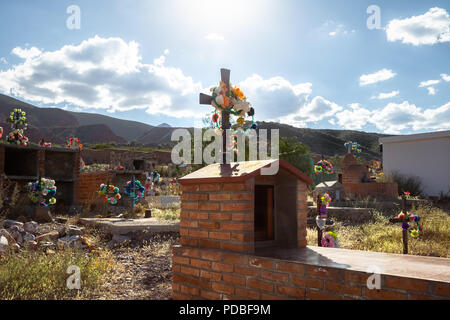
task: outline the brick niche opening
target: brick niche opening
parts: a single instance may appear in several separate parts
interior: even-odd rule
[[[183,189],[181,208],[182,208],[180,227],[181,243],[184,245],[252,253],[259,247],[278,246],[284,248],[306,246],[306,193],[307,185],[313,183],[310,178],[288,163],[282,160],[267,160],[236,163],[229,165],[212,164],[180,179]],[[274,175],[261,175],[261,169],[270,166],[279,166],[278,172]]]
[[[37,150],[21,148],[10,147],[5,149],[5,154],[4,171],[7,176],[27,176],[32,177],[37,176],[38,166],[37,167],[38,159],[38,154]]]

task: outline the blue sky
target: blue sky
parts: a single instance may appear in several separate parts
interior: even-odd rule
[[[176,0],[158,1],[2,1],[0,7],[0,91],[39,106],[54,106],[74,111],[94,112],[156,125],[165,121],[174,126],[199,126],[202,117],[213,109],[198,104],[198,94],[217,84],[221,66],[231,69],[231,82],[240,85],[255,109],[257,120],[278,121],[301,127],[357,130],[396,134],[406,134],[450,129],[450,3],[446,1],[301,1],[295,0],[216,1]],[[377,5],[380,11],[380,28],[371,30],[367,26],[369,5]],[[66,22],[71,15],[66,9],[75,4],[80,10],[80,29],[69,29]]]

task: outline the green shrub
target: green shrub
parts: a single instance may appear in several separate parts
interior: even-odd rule
[[[412,176],[406,176],[401,174],[397,172],[394,172],[390,174],[379,178],[377,178],[377,182],[384,182],[397,183],[398,187],[398,192],[400,195],[406,192],[410,192],[411,196],[416,197],[421,197],[423,194],[422,180],[418,177]]]

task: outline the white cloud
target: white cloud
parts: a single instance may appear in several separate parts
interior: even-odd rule
[[[442,79],[447,82],[450,82],[450,75],[444,74],[445,73],[441,74]]]
[[[5,59],[7,58],[1,57],[0,58],[0,62],[4,64],[8,64],[7,60]]]
[[[205,36],[206,41],[207,40],[214,41],[224,41],[225,39],[223,35],[216,33],[210,33]]]
[[[339,125],[347,129],[354,130],[359,130],[363,128],[367,123],[370,119],[372,113],[370,110],[363,108],[359,103],[349,104],[350,108],[336,114],[336,116]]]
[[[293,84],[284,78],[279,76],[265,79],[258,75],[254,74],[243,81],[239,85],[251,103],[255,108],[258,119],[277,120],[288,115],[297,113],[299,109],[303,106],[312,90],[312,84],[308,82],[306,83]]]
[[[445,9],[434,7],[424,14],[404,19],[395,19],[390,21],[386,28],[387,39],[391,42],[400,41],[406,44],[411,44],[416,46],[421,45],[431,45],[450,41],[450,17]]]
[[[342,107],[337,104],[326,99],[320,96],[316,96],[311,101],[307,100],[303,106],[294,114],[291,114],[286,117],[282,117],[281,120],[282,123],[287,123],[296,126],[307,126],[308,123],[315,122],[331,117],[343,109]]]
[[[436,89],[433,87],[427,87],[427,88],[429,95],[435,95],[436,93]]]
[[[360,78],[360,86],[365,86],[367,85],[376,83],[390,79],[396,76],[396,73],[389,69],[383,69],[371,74],[363,75]]]
[[[399,95],[399,91],[395,91],[395,90],[389,93],[381,93],[377,96],[374,96],[370,99],[378,99],[380,100],[392,98]]]
[[[319,33],[326,33],[330,36],[332,37],[341,36],[339,35],[344,36],[355,33],[357,31],[354,29],[349,29],[343,24],[336,23],[336,22],[332,20],[329,20],[325,22],[319,27]]]
[[[389,103],[381,109],[369,110],[363,107],[359,104],[353,104],[349,105],[350,108],[336,114],[337,123],[345,129],[356,130],[362,129],[369,124],[373,124],[379,131],[389,134],[399,134],[404,131],[450,130],[450,102],[436,109],[427,109],[423,110],[415,105],[405,101],[401,103]]]
[[[12,52],[13,54],[23,59],[29,59],[38,56],[42,53],[38,48],[34,47],[33,47],[29,49],[22,49],[21,47],[17,47],[12,50]]]
[[[419,85],[419,87],[426,87],[438,84],[442,81],[439,80],[430,80],[426,81],[422,81]]]
[[[187,116],[198,117],[199,113],[195,109],[198,105],[198,92],[202,90],[201,83],[195,83],[191,77],[184,75],[180,69],[165,66],[165,54],[154,60],[153,64],[142,63],[138,43],[133,41],[126,42],[120,38],[103,38],[96,36],[75,45],[67,45],[55,51],[41,51],[37,49],[27,49],[15,48],[12,52],[26,60],[22,63],[18,64],[5,71],[0,71],[0,91],[8,94],[12,94],[37,103],[60,105],[65,104],[73,105],[83,109],[102,109],[110,112],[140,109],[150,114],[162,114],[178,117]]]
[[[69,105],[87,112],[97,109],[110,113],[138,109],[151,114],[161,114],[177,117],[202,117],[213,109],[198,104],[198,92],[209,93],[209,86],[205,88],[202,84],[185,75],[181,69],[166,66],[167,50],[150,64],[143,63],[139,50],[139,44],[135,42],[126,42],[120,38],[102,38],[97,36],[75,45],[65,46],[55,51],[45,51],[38,54],[29,54],[24,62],[16,65],[5,71],[0,71],[0,91],[18,96],[35,103],[58,105]],[[278,120],[282,117],[297,113],[305,104],[312,89],[312,83],[292,83],[281,76],[267,79],[255,74],[242,81],[240,85],[249,100],[255,107],[258,120]],[[16,52],[23,53],[18,48]]]

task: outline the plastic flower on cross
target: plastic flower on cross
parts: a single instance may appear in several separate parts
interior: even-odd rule
[[[114,186],[115,185],[109,185],[101,184],[99,189],[98,194],[106,204],[107,203],[114,205],[121,199],[121,196],[119,192],[119,188]]]
[[[254,120],[255,111],[251,106],[242,90],[238,86],[231,86],[229,91],[225,83],[221,81],[218,86],[210,89],[212,94],[212,100],[211,104],[215,109],[212,117],[212,121],[217,134],[221,134],[223,129],[218,120],[222,117],[224,111],[230,115],[230,120],[232,120],[232,116],[239,118],[233,123],[230,122],[231,129],[235,131],[240,130],[247,132],[251,129],[257,129],[257,125]],[[245,119],[246,116],[251,117],[251,125],[246,129],[244,129]]]
[[[24,134],[24,132],[27,128],[26,113],[20,109],[15,108],[11,113],[7,121],[10,122],[11,130],[7,137],[7,141],[12,144],[15,144],[25,146],[28,144],[28,138]]]
[[[128,181],[125,190],[125,194],[129,196],[132,201],[134,198],[134,201],[138,201],[144,197],[144,194],[145,188],[141,183],[139,180],[136,180],[134,184],[134,187],[132,181]]]
[[[55,181],[51,179],[41,178],[40,180],[33,182],[28,183],[27,187],[29,192],[29,197],[32,202],[36,204],[39,203],[42,207],[47,207],[56,203],[56,198],[55,198],[57,187],[56,189]]]
[[[328,193],[324,193],[321,197],[320,200],[321,198],[321,205],[328,207],[331,202],[332,199]]]
[[[339,246],[337,233],[335,232],[325,232],[321,240],[322,246],[325,247],[338,248]]]

